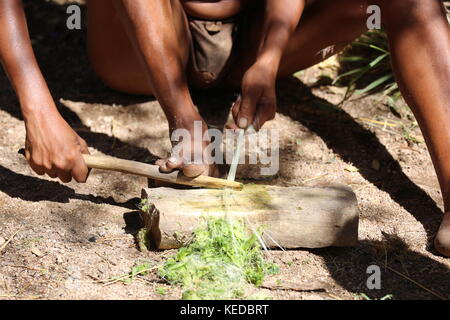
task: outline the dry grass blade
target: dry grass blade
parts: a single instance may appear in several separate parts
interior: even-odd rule
[[[21,230],[21,228],[20,228],[0,247],[0,254],[12,240]]]
[[[0,295],[0,298],[12,298],[16,299],[33,300],[39,299],[42,297],[38,296],[27,296],[11,295]]]
[[[284,252],[288,252],[273,238],[267,230],[265,230],[264,233],[264,235],[270,239],[274,244]]]
[[[316,282],[308,283],[280,282],[282,283],[272,282],[267,282],[262,284],[261,287],[264,288],[271,290],[283,290],[290,291],[305,292],[310,291],[323,292],[327,291],[327,284],[323,282],[317,281]]]
[[[357,120],[360,120],[364,122],[368,122],[381,125],[385,127],[387,126],[392,127],[398,127],[399,125],[399,123],[395,121],[395,122],[392,120],[388,120],[380,121],[367,118],[359,117],[361,118],[357,118]]]
[[[320,179],[329,175],[327,174],[329,173],[325,173],[315,177],[303,180],[302,183],[305,183]]]
[[[103,283],[103,286],[107,286],[126,279],[145,273],[159,268],[163,266],[161,265],[157,265],[159,266],[156,266],[139,271],[135,273],[133,273],[127,274],[118,278],[103,280],[98,280],[98,282]]]
[[[409,281],[419,287],[425,290],[436,297],[442,300],[447,300],[447,298],[446,298],[421,284],[407,276],[396,270],[386,265],[387,268],[398,275]]]
[[[32,271],[44,272],[48,270],[41,268],[36,268],[23,265],[13,265],[5,264],[1,266],[3,267],[7,267],[16,268],[26,269]]]

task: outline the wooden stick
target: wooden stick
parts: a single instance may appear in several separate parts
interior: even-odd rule
[[[195,178],[191,178],[184,176],[182,172],[177,170],[171,173],[161,173],[158,166],[149,164],[106,156],[82,155],[87,166],[87,167],[91,168],[114,171],[142,176],[153,179],[170,183],[208,188],[217,189],[229,188],[237,190],[240,190],[244,187],[242,183],[201,175]]]

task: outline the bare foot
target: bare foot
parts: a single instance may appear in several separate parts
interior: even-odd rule
[[[205,157],[204,151],[210,144],[207,131],[208,129],[207,125],[199,115],[198,117],[188,120],[184,119],[182,120],[178,119],[177,124],[171,128],[172,149],[171,154],[167,159],[160,159],[155,162],[160,167],[160,171],[167,173],[177,170],[181,170],[185,176],[193,178],[202,175],[206,175],[216,177],[220,175],[218,167],[212,160]]]
[[[443,255],[443,256],[450,257],[450,211],[448,211],[444,213],[444,215],[443,220],[438,231],[434,241],[434,245],[437,251]]]

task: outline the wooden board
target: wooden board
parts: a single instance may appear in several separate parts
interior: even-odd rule
[[[243,219],[251,230],[263,226],[264,231],[263,238],[268,247],[276,249],[279,245],[285,248],[319,248],[331,246],[352,246],[356,244],[358,239],[358,209],[356,197],[352,190],[346,186],[340,185],[324,188],[286,187],[255,185],[246,185],[242,191],[195,189],[184,190],[168,188],[147,188],[142,190],[142,198],[147,200],[151,205],[149,210],[141,214],[150,242],[155,249],[170,249],[179,247],[192,238],[192,233],[206,217],[225,217],[231,219]]]

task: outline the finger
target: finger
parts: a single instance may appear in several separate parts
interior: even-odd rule
[[[232,111],[232,115],[235,122],[236,124],[238,121],[238,117],[241,101],[242,103],[241,95],[239,95],[237,99],[234,103],[231,110]]]
[[[72,176],[70,171],[67,171],[59,170],[57,174],[59,179],[64,183],[68,183],[72,180]]]
[[[51,167],[51,166],[47,168],[46,169],[45,162],[39,155],[34,155],[29,154],[28,156],[29,158],[28,162],[30,166],[35,173],[39,175],[43,175],[52,168]]]
[[[259,131],[264,124],[268,121],[274,119],[276,113],[272,107],[271,108],[267,108],[261,107],[263,108],[258,108],[258,110],[255,116],[253,123],[252,123],[256,131]]]
[[[55,169],[51,169],[53,170],[50,170],[46,172],[49,177],[53,178],[57,178],[58,174],[57,176],[57,171]]]
[[[255,114],[256,109],[256,105],[259,97],[255,91],[250,91],[243,95],[242,101],[240,105],[239,110],[237,117],[237,124],[240,128],[245,129],[253,122]]]
[[[45,168],[42,166],[40,166],[36,164],[32,161],[30,161],[29,164],[32,169],[36,174],[40,175],[44,175],[45,173]]]
[[[163,159],[158,159],[155,163],[155,165],[160,166],[166,165],[165,164],[165,160]]]
[[[234,131],[238,130],[240,128],[233,122],[229,122],[224,125],[224,129],[226,129]]]
[[[80,150],[82,154],[90,154],[88,147],[88,146],[85,140],[79,137]]]
[[[85,183],[87,179],[89,172],[89,171],[82,157],[80,155],[75,161],[71,173],[72,177],[74,178],[76,182],[81,183]]]

